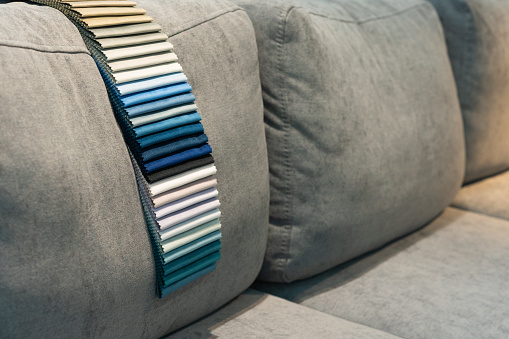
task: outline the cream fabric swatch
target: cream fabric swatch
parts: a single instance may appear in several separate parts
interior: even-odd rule
[[[160,65],[141,68],[134,70],[125,71],[119,72],[113,72],[111,75],[115,80],[117,84],[148,78],[166,74],[181,72],[182,68],[179,63],[173,62],[175,63],[164,64]]]
[[[104,50],[102,52],[108,62],[121,59],[134,57],[164,52],[168,52],[173,49],[173,45],[165,40],[164,42],[160,42],[128,47],[117,48]]]
[[[124,60],[109,62],[108,65],[113,72],[122,71],[144,67],[152,66],[167,63],[175,62],[179,59],[175,53],[162,53],[159,54],[141,57],[136,58],[132,58]]]
[[[80,14],[82,18],[99,17],[122,16],[126,16],[143,15],[147,11],[141,8],[129,7],[94,7],[92,8],[73,8],[74,11]]]
[[[116,48],[120,47],[131,46],[156,42],[165,41],[169,38],[165,33],[148,33],[150,34],[145,34],[130,36],[124,36],[120,37],[110,38],[95,39],[98,44],[104,49],[109,48]]]
[[[83,18],[82,21],[86,24],[88,28],[97,28],[111,26],[124,25],[141,23],[145,23],[153,21],[152,17],[145,15],[132,15],[130,16],[123,16],[117,17],[115,16],[101,17]]]
[[[109,27],[90,29],[89,32],[96,38],[100,38],[121,37],[149,33],[156,33],[161,30],[161,26],[155,23],[149,22],[151,23],[130,24],[128,25]]]
[[[132,1],[120,0],[114,1],[106,0],[104,1],[65,1],[62,3],[67,4],[73,8],[77,8],[98,7],[132,7],[136,6],[136,2]]]

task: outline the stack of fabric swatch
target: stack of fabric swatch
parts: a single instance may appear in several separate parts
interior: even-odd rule
[[[54,7],[67,16],[78,28],[100,71],[105,83],[116,118],[128,147],[136,176],[144,213],[151,239],[156,269],[157,295],[161,298],[181,287],[214,270],[220,257],[220,215],[215,166],[210,147],[189,85],[166,34],[162,33],[159,25],[132,1],[124,0],[114,1],[32,0],[37,3]]]

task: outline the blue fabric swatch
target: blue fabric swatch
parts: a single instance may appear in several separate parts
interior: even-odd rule
[[[164,274],[168,275],[175,271],[184,267],[212,253],[221,249],[221,242],[215,242],[198,249],[178,259],[173,261],[168,264],[164,265]]]
[[[164,286],[168,285],[173,284],[180,280],[181,280],[190,275],[214,263],[220,259],[220,253],[218,250],[207,256],[193,263],[178,270],[173,272],[170,276],[164,276]]]
[[[206,144],[205,145],[185,150],[171,155],[151,162],[146,163],[144,166],[147,172],[150,173],[182,162],[208,154],[212,152],[210,145]]]
[[[192,89],[190,85],[186,83],[181,83],[164,87],[153,89],[146,91],[137,93],[130,95],[120,97],[121,102],[123,103],[124,107],[128,107],[168,97],[173,96],[184,93],[191,92]]]
[[[204,129],[201,123],[196,123],[187,125],[162,132],[144,137],[137,140],[141,148],[145,148],[149,146],[164,142],[170,140],[192,134],[203,133]]]
[[[217,265],[215,262],[213,264],[209,265],[198,271],[175,283],[173,284],[162,287],[160,292],[161,296],[161,298],[163,298],[168,295],[186,285],[211,272],[215,270]]]
[[[135,93],[149,90],[155,88],[162,87],[178,83],[187,82],[187,77],[183,73],[179,72],[180,73],[169,74],[136,81],[120,84],[116,86],[118,90],[121,95],[127,95]]]
[[[167,154],[173,153],[184,149],[201,145],[208,142],[208,138],[203,132],[202,134],[181,139],[176,140],[163,146],[158,147],[150,149],[146,151],[142,152],[141,156],[145,162],[161,157]]]
[[[201,118],[200,114],[196,112],[193,112],[166,119],[153,123],[137,127],[133,129],[137,137],[141,137],[159,132],[165,130],[192,123],[199,122]]]
[[[179,95],[142,104],[126,108],[124,109],[129,117],[132,117],[169,108],[172,107],[194,102],[195,98],[192,93],[188,93]]]

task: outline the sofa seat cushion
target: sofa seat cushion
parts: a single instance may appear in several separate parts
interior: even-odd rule
[[[488,215],[509,220],[509,171],[482,180],[463,187],[455,198],[452,204],[455,207]]]
[[[253,282],[261,267],[266,241],[268,217],[268,176],[261,93],[254,31],[248,16],[237,5],[221,0],[192,0],[180,1],[152,0],[136,2],[168,33],[192,86],[207,135],[214,150],[222,215],[222,256],[215,271],[160,300],[155,293],[154,262],[147,230],[140,204],[133,170],[124,141],[114,118],[103,81],[75,26],[59,12],[52,8],[16,2],[0,5],[0,145],[0,338],[157,338],[189,323],[216,309],[242,292]]]
[[[506,338],[509,331],[509,221],[449,207],[440,217],[424,228],[376,252],[307,280],[286,285],[268,284],[256,284],[257,288],[323,312],[407,338]]]
[[[464,122],[467,155],[465,181],[472,182],[509,169],[509,98],[509,23],[509,0],[429,0],[436,8],[442,22],[452,67],[456,81]]]
[[[287,282],[312,276],[381,246],[426,224],[450,204],[462,184],[464,169],[464,135],[456,90],[440,22],[432,5],[420,0],[340,0],[336,1],[294,0],[289,1],[257,0],[236,0],[250,16],[255,28],[259,53],[271,182],[269,240],[260,279],[275,282]]]
[[[234,300],[217,311],[167,337],[168,339],[191,338],[306,338],[347,338],[351,339],[386,338],[400,338],[393,335],[362,325],[358,324],[270,295],[252,289],[248,289]]]

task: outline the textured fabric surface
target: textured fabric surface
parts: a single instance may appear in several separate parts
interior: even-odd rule
[[[504,173],[473,183],[462,188],[453,201],[452,205],[459,208],[509,220],[509,171],[504,172]]]
[[[470,182],[501,172],[509,168],[509,89],[509,25],[507,24],[509,15],[509,2],[504,0],[429,0],[436,8],[443,25],[450,58],[456,81],[464,121],[467,157],[465,181]]]
[[[457,95],[439,20],[432,6],[424,1],[393,0],[389,1],[292,1],[283,6],[274,1],[239,1],[254,23],[259,53],[271,181],[271,203],[268,247],[260,278],[269,281],[292,281],[316,274],[380,246],[423,225],[434,217],[452,201],[463,179],[464,165],[464,139]]]
[[[249,289],[220,310],[179,331],[168,336],[167,338],[245,338],[347,338],[351,339],[384,338],[399,338],[390,334],[323,313],[255,290]]]
[[[268,216],[268,180],[260,86],[254,34],[247,15],[236,6],[222,1],[182,1],[178,6],[163,0],[141,4],[167,32],[175,25],[188,28],[174,31],[170,41],[179,48],[177,52],[195,93],[214,154],[223,215],[221,260],[214,272],[159,301],[155,294],[153,260],[129,156],[113,116],[102,80],[76,29],[62,14],[50,8],[16,3],[0,5],[0,111],[4,122],[0,125],[2,150],[0,157],[0,243],[0,337],[67,338],[156,338],[201,317],[230,300],[250,285],[258,273],[263,257]],[[166,17],[167,11],[176,17]]]
[[[312,278],[291,284],[268,284],[256,287],[309,307],[406,338],[506,338],[509,333],[509,263],[507,259],[509,255],[509,221],[448,207],[442,215],[425,228],[370,255]]]

